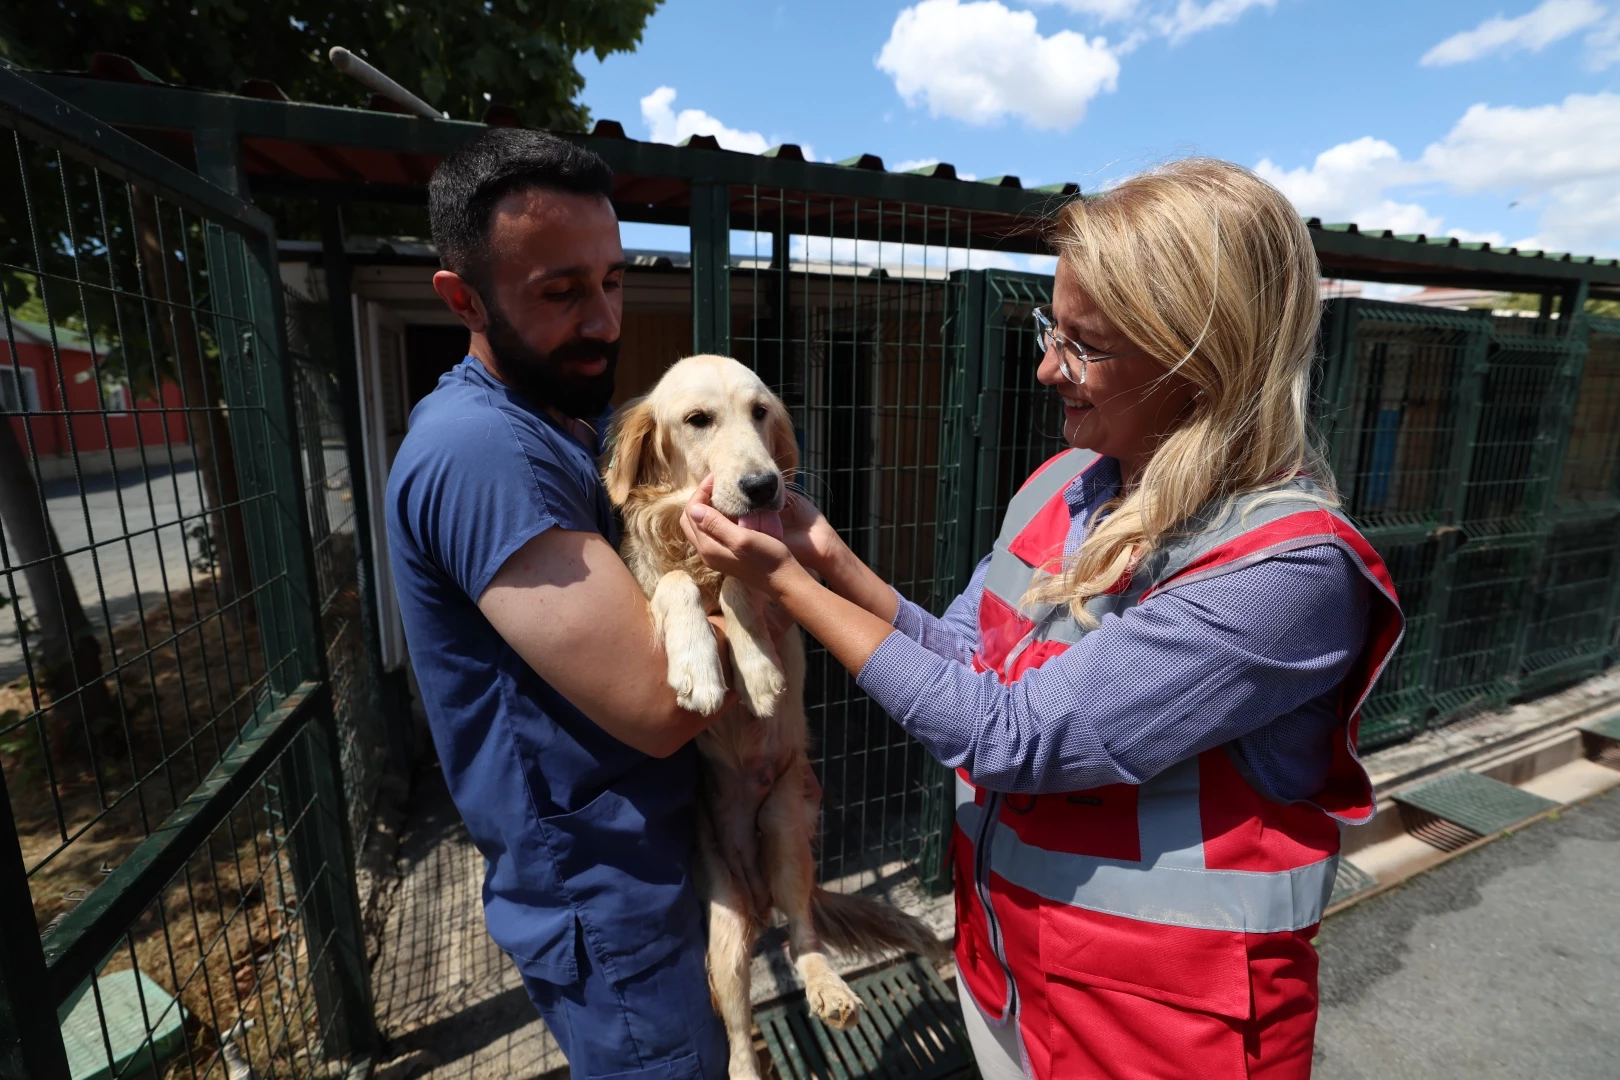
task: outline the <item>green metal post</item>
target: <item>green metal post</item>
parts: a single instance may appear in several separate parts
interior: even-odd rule
[[[941,516],[936,547],[935,594],[931,605],[937,610],[966,587],[976,563],[976,526],[979,498],[980,420],[985,336],[986,276],[983,271],[959,271],[952,274],[948,302],[947,355],[952,361],[944,376],[939,456],[941,466],[937,502]],[[954,819],[954,779],[951,771],[931,759],[926,767],[924,816],[930,838],[918,856],[923,885],[937,895],[951,888],[952,870],[947,858]]]
[[[1471,335],[1466,348],[1457,395],[1458,420],[1454,430],[1454,439],[1449,467],[1450,492],[1442,502],[1442,527],[1458,527],[1462,523],[1467,484],[1470,476],[1483,406],[1484,379],[1490,368],[1491,328],[1488,317],[1482,317],[1477,332]],[[1422,683],[1432,696],[1435,692],[1435,682],[1443,656],[1443,632],[1457,560],[1470,539],[1464,533],[1460,544],[1447,551],[1442,545],[1431,580],[1428,612],[1433,614],[1433,643]]]
[[[354,538],[361,611],[361,627],[367,663],[377,676],[383,725],[392,767],[401,776],[408,776],[411,764],[409,706],[402,696],[403,680],[385,676],[380,641],[381,612],[376,589],[378,554],[373,551],[370,488],[363,433],[362,396],[356,350],[350,267],[346,256],[342,205],[334,200],[323,204],[323,267],[330,314],[334,361],[340,389],[354,519]]]
[[[1558,497],[1588,350],[1589,327],[1584,315],[1587,282],[1583,280],[1561,296],[1557,339],[1565,346],[1558,377],[1562,385],[1560,393],[1550,393],[1542,414],[1538,444],[1529,464],[1531,475],[1541,474],[1547,477],[1537,505],[1527,508],[1536,527],[1537,537],[1529,571],[1531,583],[1540,581],[1549,555],[1552,532],[1558,521]],[[1526,609],[1519,620],[1511,670],[1521,679],[1524,675],[1524,660],[1531,646],[1532,621],[1528,607],[1533,589],[1526,588],[1525,596]]]
[[[27,872],[4,776],[0,771],[0,1077],[33,1080],[68,1080],[71,1073],[52,995],[43,991],[47,984],[47,968],[35,918]]]
[[[695,353],[730,354],[730,190],[729,184],[697,180],[691,188],[690,230],[693,325],[693,348]]]
[[[226,311],[242,333],[221,333],[221,365],[243,497],[247,504],[260,631],[266,655],[278,661],[269,674],[274,701],[294,690],[305,678],[328,682],[312,547],[303,490],[291,363],[283,353],[285,314],[273,234],[250,239],[210,224],[208,252],[216,309]],[[287,805],[306,812],[290,850],[310,955],[325,958],[313,983],[328,1056],[370,1056],[378,1044],[341,773],[339,745],[329,699],[326,707],[286,756],[281,771]],[[199,171],[212,182],[242,182],[234,133],[216,133],[207,142],[199,137]]]

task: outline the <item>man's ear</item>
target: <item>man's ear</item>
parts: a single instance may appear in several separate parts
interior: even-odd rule
[[[775,463],[787,480],[791,480],[796,472],[799,464],[799,450],[792,419],[784,405],[773,396],[768,407],[767,444]]]
[[[604,472],[604,480],[610,501],[615,507],[624,505],[635,487],[651,482],[661,452],[656,439],[656,422],[652,408],[646,399],[642,398],[629,403],[616,412],[610,429],[609,460]]]
[[[488,323],[485,305],[477,289],[455,272],[440,270],[433,275],[432,284],[434,289],[449,308],[471,333],[485,333]]]

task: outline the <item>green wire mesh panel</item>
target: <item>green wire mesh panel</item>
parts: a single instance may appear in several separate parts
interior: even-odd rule
[[[1436,617],[1431,602],[1440,561],[1438,542],[1431,540],[1409,543],[1389,543],[1378,540],[1376,532],[1371,539],[1388,567],[1406,616],[1405,637],[1363,707],[1358,744],[1363,751],[1395,742],[1424,730],[1434,712],[1428,677],[1434,650]]]
[[[760,1011],[755,1017],[768,1047],[777,1080],[943,1080],[975,1075],[957,997],[927,964],[912,958],[849,981],[867,1007],[856,1025],[845,1032],[832,1029],[811,1016],[802,994],[784,1003]]]
[[[1474,386],[1468,369],[1483,350],[1489,322],[1483,316],[1367,301],[1345,301],[1345,350],[1336,401],[1329,413],[1333,462],[1345,509],[1362,528],[1407,524],[1426,524],[1446,519],[1452,507],[1456,474],[1463,461],[1456,451],[1465,414],[1464,398]]]
[[[1533,517],[1545,511],[1552,454],[1562,426],[1572,355],[1582,344],[1558,332],[1565,328],[1550,320],[1499,317],[1492,319],[1493,331],[1487,369],[1481,388],[1480,408],[1470,466],[1461,496],[1460,520],[1471,537],[1530,533],[1539,528]]]
[[[987,555],[999,529],[1000,518],[1011,498],[1037,466],[1065,448],[1061,402],[1055,392],[1037,382],[1036,372],[1041,360],[1032,311],[1051,302],[1052,277],[999,271],[984,272],[983,350],[980,362],[981,397],[977,406],[979,458],[973,508],[974,535],[972,549],[977,555]]]
[[[1553,525],[1530,600],[1523,674],[1530,683],[1565,679],[1602,670],[1609,654],[1609,626],[1620,565],[1620,515],[1610,513],[1561,521]]]
[[[79,1032],[69,1028],[69,1057],[94,1073],[173,1079],[238,1076],[230,1067],[233,1058],[252,1066],[259,1076],[310,1077],[327,1075],[321,1050],[334,1017],[316,1006],[330,991],[325,970],[338,943],[332,939],[309,940],[302,908],[320,900],[295,870],[296,848],[320,811],[313,796],[292,796],[277,767],[260,780],[138,915],[89,979],[76,990]],[[102,992],[114,974],[138,971],[164,994],[115,998]],[[139,1046],[135,1071],[120,1072],[120,1047]],[[283,762],[308,751],[306,733],[282,755]],[[185,1037],[165,1042],[164,1035],[178,1020]],[[110,1034],[123,1029],[122,1042]]]
[[[1449,593],[1437,628],[1431,690],[1438,714],[1449,715],[1498,705],[1513,690],[1517,668],[1515,657],[1535,566],[1536,540],[1512,542],[1490,541],[1466,546],[1453,556]]]
[[[311,1009],[336,1022],[325,989],[311,991],[310,971],[331,964],[332,937],[302,897],[316,895],[327,912],[352,887],[346,867],[320,853],[336,804],[328,763],[285,776],[281,762],[255,759],[255,775],[232,773],[244,742],[303,687],[319,686],[323,668],[308,588],[310,556],[298,473],[269,219],[0,68],[0,515],[0,765],[8,798],[0,826],[16,835],[16,875],[0,870],[7,943],[0,955],[1,1028],[34,1007],[41,1013],[13,1041],[50,1059],[64,1046],[54,1016],[94,974],[137,968],[145,977],[118,981],[137,990],[151,980],[187,1014],[182,1053],[156,1076],[222,1075],[220,1038],[240,1018],[256,1022],[245,1043],[274,1075],[307,1075],[326,1046]],[[181,828],[198,797],[233,777],[252,791],[195,838]],[[139,1020],[147,1036],[169,1029],[169,1021],[150,1013]],[[299,759],[325,734],[312,725],[296,744]],[[128,1036],[131,1015],[115,1007],[118,1029]],[[142,868],[184,866],[175,877]]]
[[[729,243],[730,343],[732,355],[755,368],[783,398],[793,415],[801,451],[801,485],[856,552],[904,595],[926,604],[958,587],[935,561],[940,530],[954,526],[939,498],[958,459],[944,421],[945,386],[954,357],[946,332],[955,269],[966,264],[967,215],[922,205],[858,200],[759,188],[732,188]],[[816,767],[824,788],[820,873],[824,879],[891,870],[938,850],[942,843],[942,771],[819,646],[810,643],[806,698]]]
[[[293,365],[299,441],[326,656],[332,687],[333,709],[340,749],[348,823],[353,849],[360,850],[366,838],[379,785],[387,769],[387,747],[379,673],[367,644],[368,621],[363,613],[359,577],[358,545],[365,541],[357,535],[353,485],[354,472],[341,405],[341,391],[324,307],[288,289],[286,295],[289,358]]]
[[[1560,479],[1558,504],[1562,506],[1620,501],[1620,319],[1590,318],[1585,360]]]

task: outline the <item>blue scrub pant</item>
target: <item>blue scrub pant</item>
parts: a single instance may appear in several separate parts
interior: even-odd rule
[[[609,982],[592,960],[582,940],[576,944],[579,981],[566,987],[523,975],[525,989],[568,1060],[572,1080],[706,1080],[728,1076],[728,1053],[724,1030],[711,1005],[701,933],[652,966],[616,984]]]

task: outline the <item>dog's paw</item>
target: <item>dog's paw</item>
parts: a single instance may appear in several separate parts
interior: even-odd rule
[[[750,649],[734,655],[740,698],[745,707],[756,717],[766,718],[775,715],[777,705],[786,689],[785,676],[773,658],[763,652]]]
[[[830,969],[807,981],[806,990],[807,1000],[815,1015],[829,1026],[839,1030],[849,1029],[857,1022],[864,1007],[863,1003],[844,981]]]
[[[704,715],[711,715],[720,709],[726,693],[723,670],[717,652],[712,648],[712,638],[709,649],[695,648],[689,650],[686,655],[671,655],[669,659],[668,683],[675,692],[677,703],[681,708]]]

